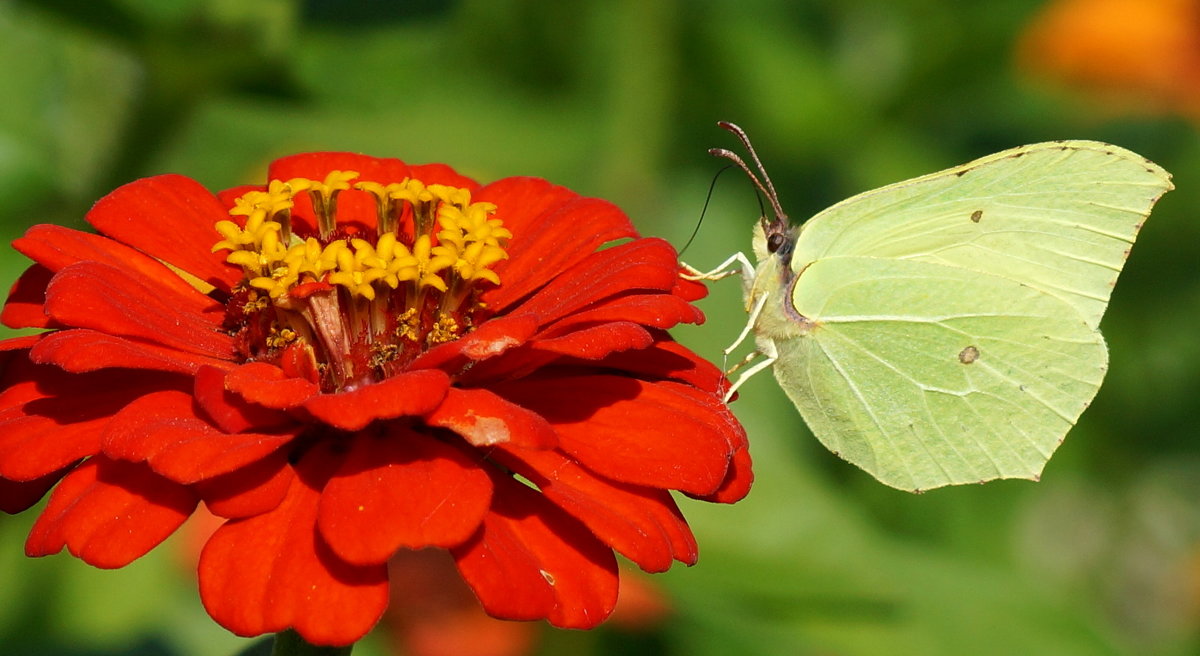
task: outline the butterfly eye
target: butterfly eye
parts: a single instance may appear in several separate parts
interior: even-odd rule
[[[785,238],[783,234],[776,232],[769,235],[767,239],[767,250],[771,253],[776,253],[782,247],[785,242]]]

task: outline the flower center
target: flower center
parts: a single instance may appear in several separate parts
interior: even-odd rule
[[[477,299],[481,289],[501,282],[491,267],[507,256],[503,245],[511,235],[494,216],[496,205],[471,201],[470,190],[407,179],[386,185],[367,181],[351,184],[358,174],[352,171],[331,171],[323,182],[306,179],[272,180],[265,191],[251,191],[237,199],[230,215],[246,217],[244,226],[227,219],[214,225],[221,238],[212,251],[229,251],[225,261],[240,266],[246,275],[227,303],[226,328],[238,336],[243,359],[274,362],[293,373],[320,383],[324,391],[350,390],[392,376],[429,347],[458,338],[478,322],[485,306]],[[346,191],[373,195],[377,214],[377,230],[338,224],[337,196]],[[316,219],[316,231],[292,226],[291,215],[296,194],[308,193]]]

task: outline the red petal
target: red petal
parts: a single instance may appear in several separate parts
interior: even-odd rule
[[[666,571],[675,559],[690,565],[695,563],[698,555],[696,540],[668,491],[618,483],[600,477],[557,452],[511,448],[504,444],[491,455],[501,464],[525,476],[540,488],[544,496],[582,522],[602,541],[650,572]]]
[[[282,369],[266,363],[252,362],[240,366],[229,372],[224,381],[224,388],[250,402],[274,409],[288,409],[300,406],[308,399],[319,393],[319,387],[310,381],[300,378],[289,377]]]
[[[705,501],[719,503],[734,503],[745,497],[750,491],[753,481],[752,465],[748,444],[743,444],[735,448],[725,480],[714,494],[693,497]]]
[[[275,508],[282,502],[294,476],[293,470],[288,464],[288,450],[281,449],[257,462],[227,474],[198,482],[194,487],[212,513],[225,518],[236,518],[249,517],[265,513]]]
[[[0,412],[6,412],[32,400],[52,396],[73,381],[74,377],[55,367],[35,364],[28,359],[28,352],[17,349],[0,351]]]
[[[641,325],[662,329],[667,329],[681,323],[696,323],[703,318],[698,310],[681,299],[667,294],[638,294],[618,297],[568,315],[544,329],[543,334],[556,335],[565,333],[580,326],[605,322],[627,321]]]
[[[187,488],[159,477],[140,464],[112,461],[98,455],[68,474],[53,492],[46,508],[33,527],[26,543],[26,555],[40,556],[58,553],[65,545],[70,552],[91,565],[102,568],[121,568],[147,552],[176,530],[196,507],[197,499]]]
[[[443,371],[426,369],[401,373],[383,381],[367,385],[352,391],[313,396],[304,403],[304,407],[317,419],[331,426],[349,431],[361,430],[376,419],[390,419],[403,416],[415,416],[427,414],[437,407],[444,397],[449,386],[449,378]]]
[[[462,389],[451,387],[441,405],[425,419],[426,425],[452,429],[475,447],[485,447],[503,443],[508,443],[531,448],[552,448],[557,445],[557,437],[552,426],[543,418],[535,413],[514,404],[485,389]]]
[[[544,416],[559,434],[559,447],[588,468],[616,481],[703,494],[712,494],[724,480],[732,450],[730,434],[742,431],[717,398],[685,385],[668,382],[653,383],[619,376],[598,375],[551,377],[503,383],[492,388],[505,397]]]
[[[46,335],[31,352],[30,356],[35,362],[55,365],[69,372],[80,373],[109,368],[127,368],[193,374],[201,367],[231,368],[233,364],[225,360],[203,356],[153,344],[138,342],[92,330],[79,328],[56,331]]]
[[[0,340],[0,352],[6,352],[28,350],[37,345],[45,337],[53,333],[43,333],[39,334],[21,336]],[[22,356],[28,358],[28,352]]]
[[[303,459],[282,503],[270,512],[245,519],[228,521],[206,543],[199,562],[200,595],[206,609],[217,622],[240,637],[279,632],[291,626],[311,644],[344,646],[353,643],[366,634],[382,615],[388,600],[386,569],[383,565],[357,566],[340,561],[315,530],[321,488],[340,459],[328,449],[317,447]]]
[[[99,432],[108,417],[59,425],[53,420],[38,416],[15,416],[11,413],[5,413],[0,419],[0,477],[16,481],[28,481],[41,477],[99,451]]]
[[[318,527],[331,549],[348,562],[358,564],[383,563],[400,548],[418,549],[430,546],[446,547],[462,543],[474,533],[488,508],[491,498],[491,482],[482,469],[482,462],[449,445],[396,424],[385,434],[378,436],[361,434],[355,438],[341,468],[325,487],[319,506]]]
[[[228,433],[245,432],[252,428],[263,429],[279,428],[291,422],[290,418],[284,413],[245,401],[243,398],[226,389],[226,371],[212,367],[201,367],[195,374],[194,398],[207,417],[218,427]]]
[[[635,349],[644,349],[653,344],[654,339],[646,329],[636,324],[627,322],[613,322],[594,326],[549,339],[536,339],[531,342],[531,350],[539,351],[591,360],[597,360],[605,357],[614,352]]]
[[[99,452],[101,431],[115,413],[131,401],[148,392],[172,388],[185,381],[176,376],[138,375],[124,370],[109,370],[93,374],[71,375],[51,367],[26,364],[19,365],[22,375],[33,379],[13,380],[3,394],[0,415],[0,477],[18,481],[32,480],[69,465],[82,458]]]
[[[687,272],[681,267],[675,284],[672,290],[672,294],[688,302],[693,302],[705,298],[708,294],[708,287],[701,281],[684,279],[682,275]]]
[[[356,171],[360,175],[352,182],[371,181],[382,183],[400,182],[410,175],[408,166],[402,160],[391,158],[380,158],[345,152],[317,152],[299,154],[275,160],[269,167],[268,179],[285,181],[298,177],[321,181],[333,170]],[[338,193],[337,202],[338,224],[357,223],[364,227],[374,229],[377,219],[375,198],[367,192],[351,189]],[[310,223],[314,215],[308,194],[297,194],[293,214]]]
[[[12,287],[0,317],[0,323],[11,328],[47,328],[56,327],[53,321],[46,315],[44,307],[46,288],[54,273],[40,265],[35,264],[24,271]]]
[[[612,204],[598,199],[580,197],[572,192],[536,178],[508,178],[482,188],[474,196],[474,200],[494,202],[498,207],[496,215],[514,235],[507,248],[509,259],[497,264],[496,270],[503,284],[487,292],[482,298],[494,310],[500,311],[539,288],[559,274],[582,260],[603,244],[618,239],[637,236],[628,217]]]
[[[91,262],[81,262],[65,268],[56,275],[47,289],[46,310],[50,317],[68,326],[95,329],[101,332],[141,339],[168,347],[219,359],[232,359],[234,354],[234,340],[219,330],[219,317],[207,317],[197,311],[201,302],[189,307],[179,304],[176,297],[169,303],[159,297],[156,289],[120,270],[107,265]],[[195,297],[205,298],[196,291]]]
[[[659,340],[651,347],[644,349],[616,352],[605,358],[601,364],[605,367],[622,370],[643,378],[675,380],[689,384],[718,396],[728,386],[728,382],[717,367],[710,362],[700,357],[689,349],[669,339],[663,332]]]
[[[551,322],[576,312],[593,303],[634,290],[669,290],[676,277],[675,251],[668,243],[657,239],[638,239],[638,240],[610,248],[593,254],[548,282],[546,286],[516,308],[514,312],[535,314],[543,326]],[[546,275],[546,269],[539,269]]]
[[[400,182],[411,174],[407,163],[395,158],[383,158],[347,152],[312,152],[293,155],[274,160],[270,165],[268,171],[268,179],[285,181],[298,177],[321,181],[333,170],[350,170],[358,172],[359,176],[355,181],[364,180],[386,183]]]
[[[439,184],[469,189],[473,191],[479,188],[479,184],[474,180],[458,173],[450,166],[438,163],[433,164],[409,165],[409,176],[427,184]]]
[[[471,332],[454,341],[439,345],[422,354],[411,363],[410,370],[440,368],[444,370],[453,370],[462,367],[469,361],[480,361],[498,356],[524,343],[536,333],[538,326],[538,320],[529,314],[491,318]]]
[[[147,462],[155,472],[177,482],[187,484],[225,474],[262,459],[294,438],[292,434],[268,434],[252,433],[230,434],[221,433],[196,416],[191,395],[181,391],[165,391],[146,395],[131,403],[113,417],[104,430],[102,445],[105,454],[112,458],[138,462]]]
[[[229,218],[226,208],[214,196],[195,181],[180,175],[162,175],[132,182],[119,188],[100,200],[86,216],[86,220],[100,232],[131,246],[156,259],[172,265],[224,290],[228,290],[243,277],[242,270],[224,262],[225,253],[211,253],[211,247],[221,238],[214,228],[215,223]]]
[[[25,511],[41,500],[44,496],[71,468],[65,468],[31,481],[16,481],[0,478],[0,512],[14,514]]]
[[[492,511],[485,516],[482,529],[468,542],[451,550],[460,572],[490,615],[507,619],[528,620],[546,618],[555,626],[570,628],[593,628],[611,613],[616,601],[618,584],[616,560],[611,550],[599,542],[587,528],[529,488],[506,477],[497,477]]]
[[[129,247],[103,236],[54,225],[37,225],[32,227],[20,238],[13,242],[14,248],[36,262],[55,272],[77,262],[90,261],[109,265],[127,272],[133,278],[154,281],[161,294],[180,298],[183,302],[198,303],[201,311],[218,312],[223,311],[223,307],[213,300],[203,297],[197,298],[197,290],[177,274],[157,260]],[[219,235],[209,240],[214,243]]]
[[[266,185],[257,185],[245,184],[218,191],[215,195],[223,207],[228,208],[234,208],[236,199],[252,191],[267,191]]]

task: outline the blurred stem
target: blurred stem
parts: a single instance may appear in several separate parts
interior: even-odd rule
[[[306,642],[298,633],[289,629],[275,635],[271,656],[350,656],[353,645],[342,647],[316,646]]]

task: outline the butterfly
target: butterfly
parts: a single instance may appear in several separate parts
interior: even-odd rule
[[[773,218],[761,217],[752,234],[756,265],[740,252],[709,273],[687,267],[690,278],[713,280],[740,272],[749,319],[727,356],[753,332],[755,348],[727,392],[726,401],[750,377],[768,367],[818,439],[833,452],[891,487],[917,492],[937,487],[1007,478],[1039,479],[1043,467],[1098,391],[1107,369],[1108,351],[1098,327],[1132,244],[1155,202],[1173,187],[1169,173],[1145,158],[1119,147],[1094,141],[1053,141],[1010,149],[953,168],[859,194],[822,211],[799,226],[792,226],[746,133],[734,124],[719,123],[741,140],[759,175],[731,150],[709,150],[736,163],[770,201]]]

